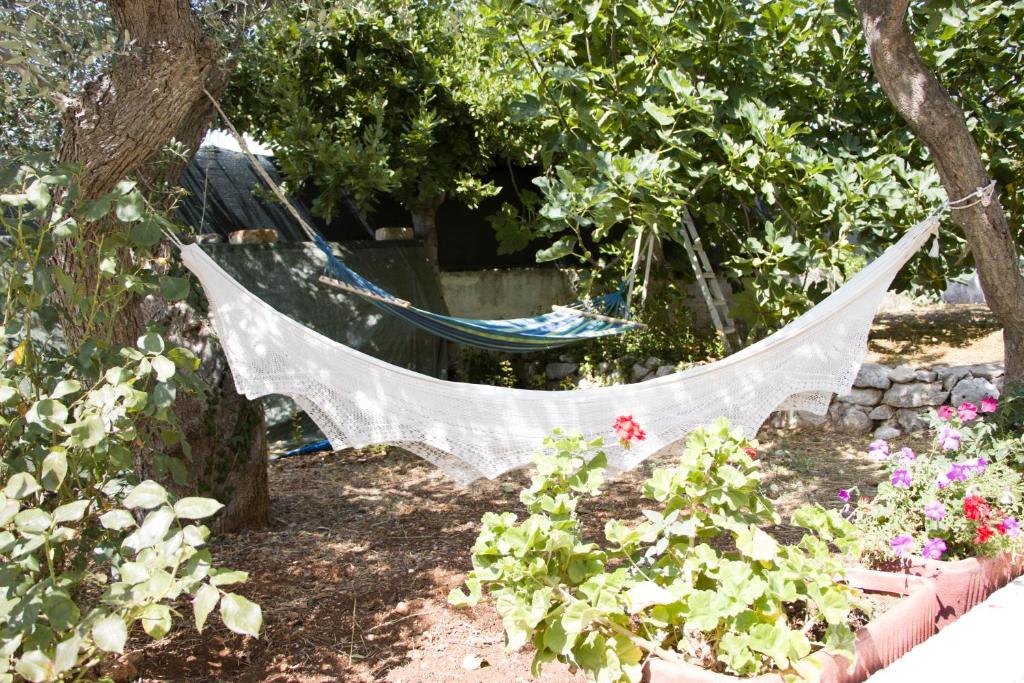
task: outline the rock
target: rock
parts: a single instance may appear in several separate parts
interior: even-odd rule
[[[644,364],[647,368],[652,369],[664,364],[666,362],[656,357],[652,356],[648,357]]]
[[[262,229],[240,230],[229,233],[228,240],[230,244],[238,245],[243,244],[267,244],[277,242],[278,234],[276,229]]]
[[[934,371],[924,370],[918,370],[915,374],[915,380],[921,382],[929,383],[933,382],[937,379],[937,375]]]
[[[575,359],[569,354],[562,354],[558,357],[559,362],[570,363],[574,362]]]
[[[634,382],[642,381],[652,371],[644,365],[638,363],[633,365],[631,373],[631,380]]]
[[[875,429],[873,434],[874,438],[887,440],[896,438],[902,435],[902,431],[893,424],[888,422]]]
[[[883,391],[875,388],[854,388],[847,394],[838,396],[837,400],[841,402],[865,406],[877,406],[883,394]]]
[[[488,666],[488,662],[481,656],[474,654],[469,654],[464,657],[462,661],[462,667],[466,670],[476,670]]]
[[[971,372],[970,366],[955,366],[946,368],[948,367],[935,368],[936,376],[937,380],[942,382],[944,388],[948,391],[952,389],[955,384],[965,377],[969,376]]]
[[[928,425],[921,417],[918,411],[910,409],[900,409],[896,411],[896,422],[903,430],[907,434],[927,429]]]
[[[1000,392],[994,383],[982,377],[968,377],[958,381],[952,391],[950,402],[952,406],[957,406],[966,401],[980,407],[982,399],[988,396],[998,399]]]
[[[675,366],[669,365],[661,365],[655,373],[655,377],[662,377],[676,372]]]
[[[860,406],[850,405],[842,414],[840,418],[835,424],[836,430],[846,434],[852,434],[857,435],[869,433],[872,429],[873,423],[864,410]]]
[[[896,367],[891,373],[890,376],[891,381],[895,383],[906,383],[914,380],[917,371],[913,367],[904,364]]]
[[[798,428],[819,428],[825,426],[829,421],[829,415],[819,415],[809,411],[798,410],[793,412],[793,418],[794,426]]]
[[[883,404],[874,408],[868,415],[872,420],[889,420],[895,416],[895,410],[890,406]]]
[[[1000,363],[985,363],[983,364],[977,364],[969,366],[971,375],[976,378],[981,377],[989,380],[993,380],[1004,375],[1004,366]]]
[[[894,384],[884,395],[882,402],[891,406],[899,408],[913,408],[927,406],[941,405],[948,398],[949,394],[940,383],[913,383],[909,384]]]
[[[601,361],[596,365],[595,370],[597,374],[602,375],[608,375],[614,372],[615,368],[614,364],[610,362],[606,361]]]
[[[890,374],[893,370],[887,366],[869,363],[865,363],[861,367],[854,382],[854,386],[881,389],[887,389],[891,386]]]
[[[399,601],[395,606],[394,611],[397,614],[408,614],[409,610],[409,606],[407,602],[403,601]]]
[[[579,365],[575,363],[561,362],[556,363],[548,363],[545,368],[545,374],[548,379],[553,380],[559,380],[568,377],[578,371]]]

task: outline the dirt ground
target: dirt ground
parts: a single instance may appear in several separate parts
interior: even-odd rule
[[[159,644],[133,639],[143,681],[293,681],[307,683],[334,681],[385,681],[410,683],[452,681],[493,683],[531,680],[529,653],[505,654],[500,621],[490,606],[458,611],[447,606],[446,595],[464,576],[481,515],[486,511],[521,510],[517,494],[528,479],[522,472],[460,488],[425,462],[399,449],[382,448],[296,457],[270,464],[273,523],[269,529],[220,537],[211,548],[218,563],[251,572],[249,582],[239,590],[263,606],[264,632],[259,640],[230,633],[213,617],[202,635],[189,626],[191,606],[179,604],[179,629]],[[765,432],[759,436],[768,489],[784,517],[805,501],[837,506],[836,489],[855,486],[869,496],[879,475],[876,466],[863,455],[867,440],[817,432],[793,433]],[[951,312],[940,307],[891,314],[880,318],[871,343],[871,360],[888,363],[964,363],[997,360],[1002,356],[993,322],[980,307],[959,306]],[[611,479],[601,496],[588,503],[585,514],[588,531],[597,539],[608,517],[637,517],[640,509],[639,484],[654,467],[672,460],[673,446],[630,473]],[[547,666],[540,681],[583,681],[560,664]],[[798,530],[786,525],[772,531],[783,540],[795,540]],[[922,448],[919,439],[896,444]]]

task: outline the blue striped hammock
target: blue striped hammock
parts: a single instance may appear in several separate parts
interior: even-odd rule
[[[620,334],[641,327],[638,322],[622,319],[627,312],[623,288],[609,294],[554,308],[553,312],[530,318],[495,320],[465,318],[443,315],[417,308],[359,275],[336,256],[330,245],[317,233],[312,239],[327,257],[323,282],[361,296],[376,306],[432,334],[453,341],[484,349],[509,352],[528,352],[556,348],[582,340]]]

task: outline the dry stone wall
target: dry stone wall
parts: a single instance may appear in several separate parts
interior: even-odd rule
[[[771,426],[784,429],[805,428],[828,429],[852,435],[872,434],[876,437],[888,439],[925,429],[923,414],[945,403],[957,406],[966,401],[979,405],[985,396],[998,397],[1003,387],[1003,366],[997,362],[972,365],[920,367],[901,365],[894,367],[878,364],[863,364],[849,393],[834,398],[826,415],[818,415],[803,411],[782,411],[774,413],[768,421]],[[639,382],[663,376],[676,371],[677,367],[654,357],[643,360],[623,359],[618,363],[600,363],[595,368],[583,368],[568,356],[563,356],[559,361],[530,369],[543,374],[549,384],[573,384],[580,387]]]

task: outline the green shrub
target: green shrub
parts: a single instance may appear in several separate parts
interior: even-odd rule
[[[723,419],[691,434],[677,466],[656,469],[643,487],[644,497],[658,504],[658,510],[644,510],[644,522],[608,521],[603,545],[584,538],[579,519],[584,496],[598,496],[606,461],[598,440],[590,443],[557,432],[545,441],[545,450],[536,457],[537,473],[521,497],[530,515],[521,522],[514,513],[486,514],[472,554],[473,569],[466,578],[466,593],[455,589],[448,598],[455,605],[475,605],[489,593],[503,621],[507,647],[512,651],[530,643],[536,648],[532,669],[536,675],[544,663],[557,660],[582,669],[594,681],[640,681],[644,652],[683,658],[715,670],[748,676],[777,668],[790,677],[815,675],[805,656],[820,648],[853,657],[854,634],[850,626],[850,611],[859,604],[858,593],[836,579],[843,576],[843,565],[830,553],[830,544],[857,553],[851,525],[836,512],[813,506],[798,511],[794,522],[813,530],[795,546],[781,546],[760,527],[780,521],[770,502],[759,493],[760,465],[750,454],[751,445]]]
[[[0,370],[0,489],[0,680],[50,681],[84,677],[108,653],[120,653],[136,623],[152,638],[161,638],[172,629],[177,603],[188,597],[199,630],[217,603],[226,626],[239,633],[257,635],[261,625],[260,607],[223,588],[245,580],[245,573],[214,568],[206,543],[210,532],[201,522],[223,507],[213,499],[192,497],[176,500],[155,481],[139,481],[132,468],[146,441],[180,442],[171,406],[178,392],[196,391],[198,359],[186,349],[170,347],[155,328],[129,346],[117,344],[118,319],[132,299],[158,292],[176,299],[188,292],[187,282],[167,275],[149,250],[158,243],[163,219],[149,211],[141,194],[129,183],[122,183],[115,193],[92,202],[77,201],[73,169],[45,170],[22,166],[0,195],[3,229],[9,237],[0,246],[4,338],[7,352]],[[151,459],[154,471],[184,481],[187,463],[158,454]],[[94,264],[75,278],[55,264],[71,257]],[[61,321],[76,325],[75,335],[62,335]],[[106,220],[102,230],[89,223]]]

